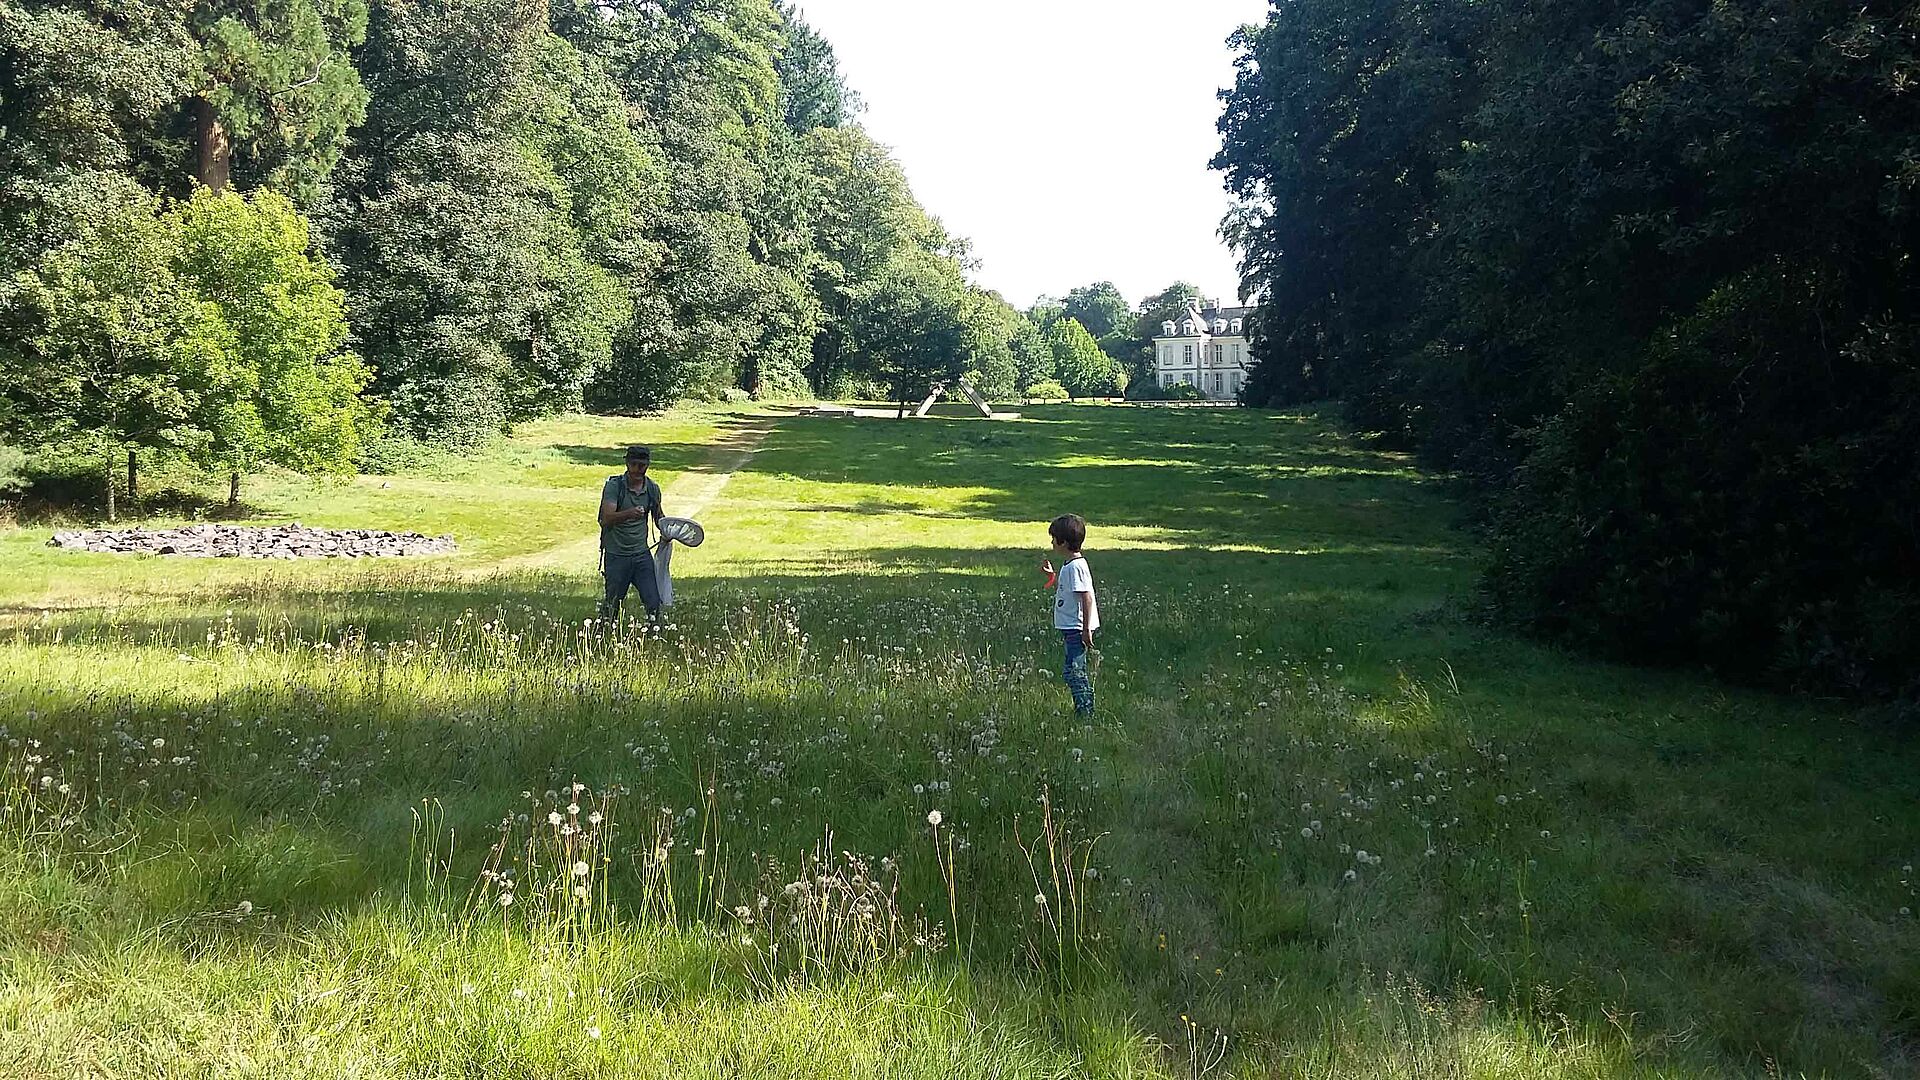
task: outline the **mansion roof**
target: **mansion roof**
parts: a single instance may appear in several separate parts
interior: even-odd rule
[[[1244,336],[1245,320],[1256,310],[1249,306],[1222,306],[1217,301],[1204,305],[1196,298],[1189,301],[1188,309],[1179,318],[1163,322],[1160,337]]]

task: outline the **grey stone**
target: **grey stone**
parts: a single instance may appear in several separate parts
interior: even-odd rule
[[[450,553],[458,548],[450,534],[431,538],[417,533],[362,529],[330,530],[307,527],[296,521],[282,526],[242,526],[201,523],[177,529],[154,530],[138,527],[122,530],[63,530],[54,532],[47,544],[60,549],[109,553],[142,553],[208,558],[351,558],[409,556]]]

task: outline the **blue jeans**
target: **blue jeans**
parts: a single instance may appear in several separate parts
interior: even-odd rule
[[[620,605],[631,587],[637,587],[649,617],[657,617],[662,607],[654,561],[650,552],[632,556],[604,554],[605,597],[599,607],[600,618],[610,621],[617,617]]]
[[[1061,630],[1065,651],[1063,677],[1071,693],[1076,714],[1089,717],[1094,712],[1094,694],[1089,673],[1087,650],[1083,633],[1079,630]]]

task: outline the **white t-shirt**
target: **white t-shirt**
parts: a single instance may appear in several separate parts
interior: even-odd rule
[[[1090,612],[1091,626],[1082,627],[1078,593],[1094,594],[1094,585],[1090,570],[1084,557],[1076,557],[1062,564],[1056,576],[1056,599],[1054,613],[1054,628],[1062,630],[1078,630],[1097,631],[1100,625],[1097,598],[1093,599]]]

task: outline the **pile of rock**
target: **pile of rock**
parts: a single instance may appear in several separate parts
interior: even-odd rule
[[[354,558],[445,554],[457,548],[451,536],[428,537],[417,533],[356,529],[343,530],[311,528],[295,523],[266,527],[202,524],[174,529],[77,530],[55,532],[48,545],[62,549],[110,553],[141,553],[208,558]]]

